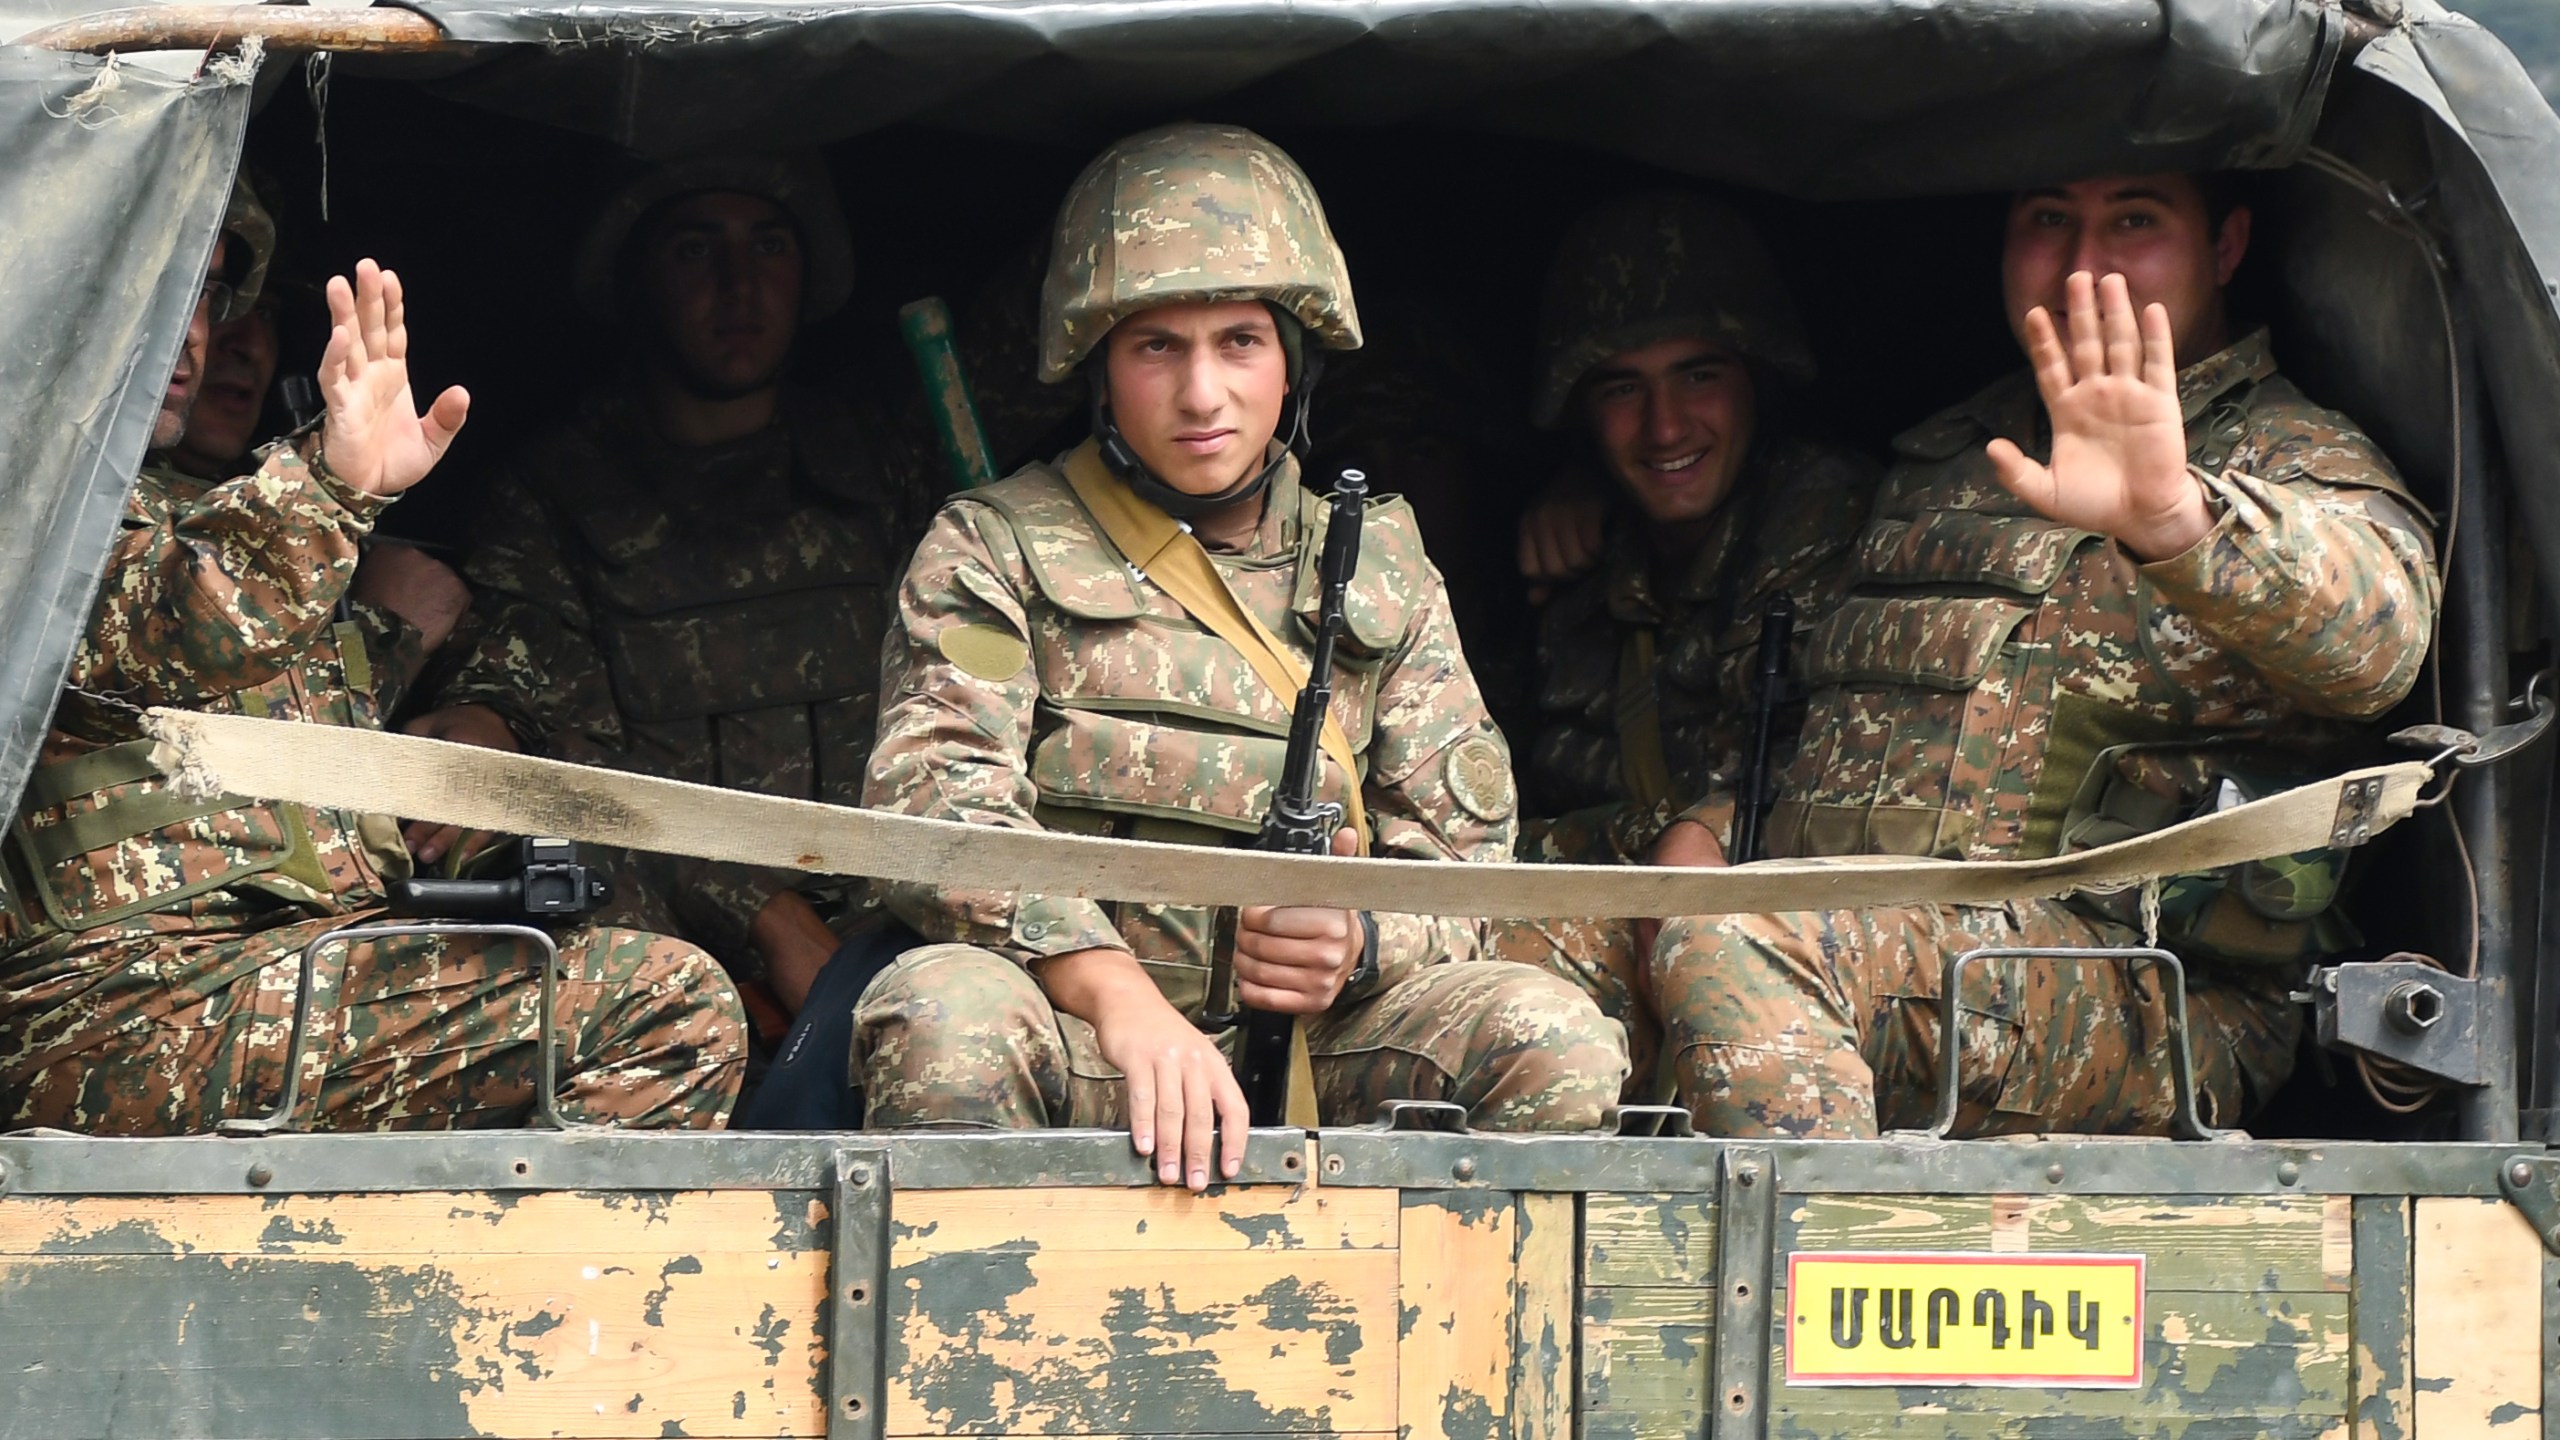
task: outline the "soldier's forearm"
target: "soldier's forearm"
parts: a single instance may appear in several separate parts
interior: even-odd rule
[[[2422,538],[2365,508],[2398,507],[2394,501],[2313,487],[2293,487],[2228,474],[2211,482],[2224,511],[2207,537],[2183,554],[2141,567],[2142,576],[2219,645],[2246,661],[2277,690],[2314,713],[2356,718],[2378,714],[2405,697],[2415,682],[2433,631],[2440,588]]]

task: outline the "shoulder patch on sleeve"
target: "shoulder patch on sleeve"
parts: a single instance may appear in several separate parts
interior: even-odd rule
[[[971,676],[993,683],[1009,680],[1021,671],[1030,656],[1026,641],[994,625],[964,624],[943,629],[936,644],[945,658]]]
[[[1480,732],[1462,738],[1448,749],[1445,761],[1445,781],[1454,801],[1482,822],[1498,822],[1508,818],[1516,808],[1516,794],[1510,767],[1500,744]]]

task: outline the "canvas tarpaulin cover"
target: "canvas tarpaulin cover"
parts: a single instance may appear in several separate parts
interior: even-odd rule
[[[1054,145],[1084,145],[1173,115],[1206,113],[1268,126],[1425,125],[1564,142],[1722,181],[1819,200],[1981,191],[2104,171],[2283,166],[2301,157],[2348,66],[2418,97],[2477,162],[2482,183],[2448,185],[2434,201],[2441,226],[2461,237],[2469,314],[2477,316],[2524,520],[2545,556],[2559,556],[2560,432],[2559,325],[2547,276],[2560,275],[2560,125],[2514,60],[2486,33],[2428,0],[2409,0],[2396,26],[2315,0],[1406,0],[653,0],[629,5],[413,0],[465,49],[427,56],[339,57],[341,72],[408,78],[451,100],[665,154],[722,145],[825,143],[908,122]],[[107,73],[103,61],[0,48],[0,458],[0,677],[0,788],[22,784],[183,326],[242,134],[251,89],[231,70],[120,68],[112,100],[73,105]],[[87,0],[0,0],[5,35],[97,7]]]

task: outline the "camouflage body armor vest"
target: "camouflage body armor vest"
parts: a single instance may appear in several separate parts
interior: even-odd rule
[[[0,954],[16,953],[43,939],[110,930],[130,934],[259,929],[273,922],[359,910],[384,900],[386,882],[410,875],[411,861],[392,817],[180,792],[154,762],[148,738],[104,739],[134,733],[134,717],[74,692],[66,695],[5,844],[6,886],[0,888]],[[359,611],[332,624],[281,674],[199,708],[306,723],[380,729],[383,715],[365,633],[389,634],[391,621]],[[167,522],[177,492],[205,483],[172,472],[144,471],[123,521],[127,528]]]
[[[2049,454],[2050,438],[2031,379],[2019,375],[1896,439],[1896,462],[1855,552],[1852,594],[1817,628],[1800,667],[1813,696],[1802,742],[1770,825],[1769,852],[1777,857],[1882,854],[1983,860],[2040,857],[2143,833],[2338,769],[2363,728],[2303,714],[2139,579],[2133,559],[2106,538],[2040,518],[1998,484],[1982,449],[1996,434],[2017,438],[2030,454]],[[2341,937],[2304,928],[2333,898],[2342,860],[2323,852],[2186,883],[2190,930],[2179,930],[2178,892],[2167,899],[2169,943],[2231,958],[2289,958]],[[2259,475],[2310,424],[2344,425],[2276,374],[2262,337],[2252,337],[2181,377],[2192,466]],[[2364,485],[2408,498],[2396,477],[2378,467],[2362,475],[2319,474],[2323,483]],[[2130,920],[2133,897],[2083,901]],[[2252,904],[2240,914],[2218,902],[2235,885]]]
[[[634,737],[667,756],[684,757],[679,778],[841,803],[857,802],[875,718],[880,646],[891,586],[904,563],[905,529],[895,501],[869,482],[871,449],[855,424],[821,404],[787,403],[782,420],[754,436],[701,451],[678,450],[648,439],[637,414],[619,407],[607,418],[590,409],[578,463],[556,465],[540,476],[540,492],[561,522],[620,716]]]
[[[1272,694],[1242,653],[1191,618],[1172,597],[1139,576],[1110,544],[1057,469],[1043,464],[966,497],[995,511],[1035,579],[1038,595],[1022,597],[1031,634],[1027,664],[1036,668],[1041,696],[1026,757],[1040,824],[1058,831],[1204,845],[1235,844],[1257,833],[1280,775],[1295,695]],[[1337,657],[1333,711],[1364,772],[1348,780],[1330,762],[1322,767],[1321,798],[1339,802],[1370,771],[1379,675],[1421,610],[1425,561],[1409,507],[1400,497],[1372,500]],[[1283,509],[1280,553],[1252,557],[1210,552],[1227,588],[1305,664],[1319,599],[1316,563],[1327,517],[1324,502],[1295,482],[1293,465],[1276,478],[1267,503]],[[1197,1008],[1204,999],[1212,917],[1207,910],[1126,904],[1113,907],[1113,921],[1177,1007]]]

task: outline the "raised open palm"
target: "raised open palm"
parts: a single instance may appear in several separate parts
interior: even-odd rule
[[[2068,340],[2058,333],[2049,313],[2039,306],[2025,317],[2029,356],[2054,435],[2051,462],[2039,465],[2006,438],[1991,441],[1987,454],[2002,485],[2048,519],[2115,538],[2140,559],[2161,559],[2185,550],[2212,528],[2202,489],[2189,472],[2170,321],[2164,306],[2151,304],[2137,318],[2124,277],[2111,274],[2098,281],[2081,271],[2067,280]]]
[[[459,387],[447,388],[423,414],[414,405],[407,367],[408,339],[399,277],[369,259],[359,262],[352,286],[345,277],[331,277],[326,291],[334,327],[317,377],[326,408],[323,444],[327,468],[353,487],[380,496],[397,495],[424,477],[442,457],[467,417],[468,395]]]

